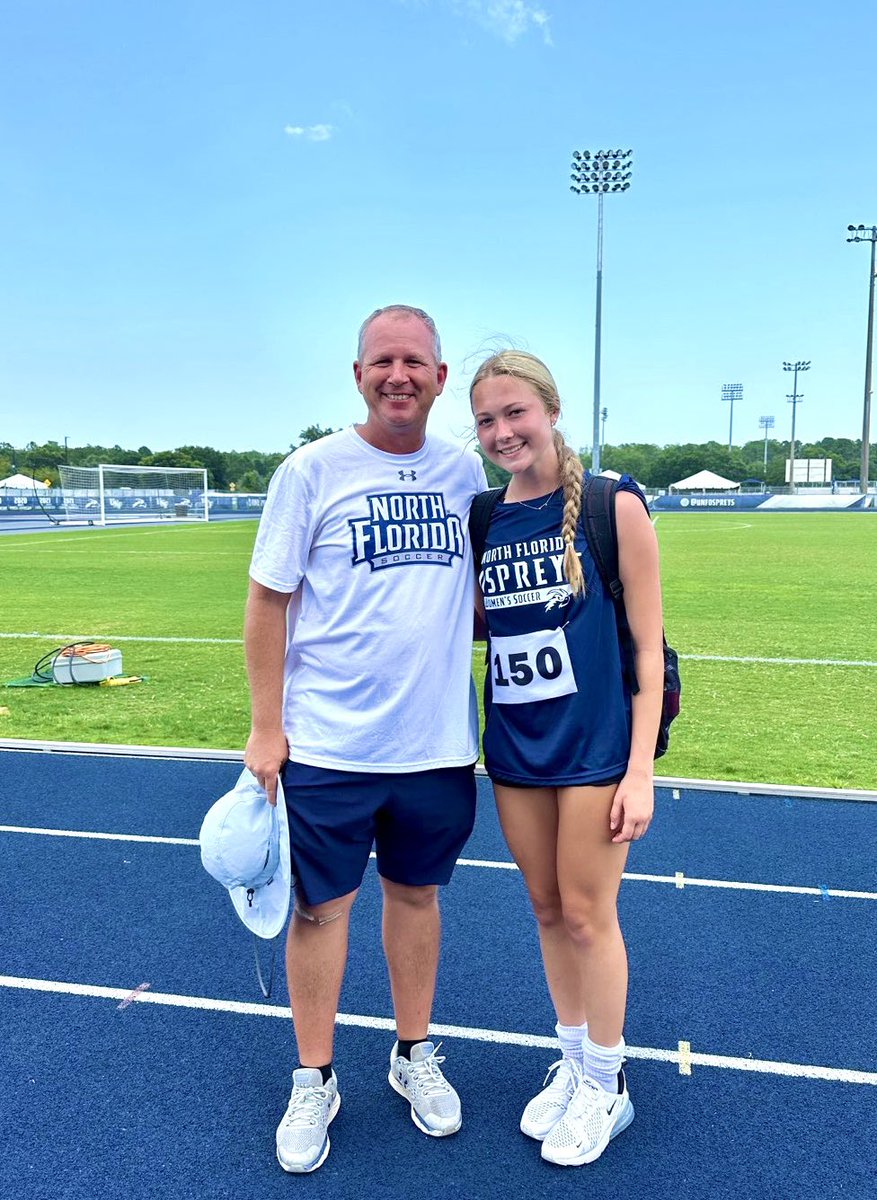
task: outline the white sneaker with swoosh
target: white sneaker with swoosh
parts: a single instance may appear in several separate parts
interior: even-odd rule
[[[578,1166],[595,1161],[602,1153],[611,1139],[628,1127],[634,1116],[634,1109],[629,1097],[624,1072],[620,1071],[618,1077],[620,1090],[616,1093],[607,1092],[591,1078],[583,1074],[563,1116],[553,1127],[542,1143],[541,1157],[547,1161],[564,1166]]]

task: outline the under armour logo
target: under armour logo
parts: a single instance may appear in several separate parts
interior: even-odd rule
[[[400,480],[404,481],[407,480],[411,480],[412,481],[416,479],[416,473],[414,470],[408,471],[402,470],[400,469],[398,473]]]

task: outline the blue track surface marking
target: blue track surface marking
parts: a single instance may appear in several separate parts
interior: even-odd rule
[[[511,869],[486,780],[480,780],[478,821],[464,860],[505,866],[459,866],[443,897],[444,948],[433,1022],[444,1027],[446,1070],[462,1095],[465,1125],[458,1136],[436,1141],[421,1137],[385,1081],[393,1012],[380,945],[380,890],[372,863],[354,911],[335,1056],[343,1098],[329,1159],[316,1175],[291,1182],[273,1162],[273,1135],[288,1093],[294,1046],[282,974],[267,1005],[258,990],[250,938],[223,891],[202,869],[195,840],[204,811],[238,777],[237,763],[7,752],[0,754],[0,900],[2,908],[0,1191],[28,1200],[289,1197],[291,1187],[306,1186],[311,1197],[347,1200],[452,1192],[459,1198],[604,1197],[622,1189],[627,1200],[791,1197],[872,1200],[877,1070],[873,936],[877,889],[873,860],[877,805],[680,790],[662,790],[652,831],[632,849],[619,904],[631,961],[628,1073],[637,1119],[596,1164],[569,1172],[547,1166],[517,1128],[521,1107],[540,1085],[554,1052],[549,1046],[554,1020],[539,960],[537,934],[521,875]],[[751,883],[810,891],[752,891]],[[115,837],[60,837],[77,831]]]

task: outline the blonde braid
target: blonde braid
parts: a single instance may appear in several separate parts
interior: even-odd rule
[[[562,535],[564,543],[563,569],[574,596],[582,595],[585,590],[585,581],[579,556],[575,549],[575,538],[581,513],[582,499],[583,466],[578,456],[566,442],[561,432],[555,428],[553,435],[554,448],[557,454],[564,497],[562,524]]]

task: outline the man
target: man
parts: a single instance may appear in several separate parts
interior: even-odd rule
[[[374,842],[383,895],[383,938],[395,1013],[397,1040],[391,1053],[389,1083],[409,1101],[414,1124],[430,1137],[452,1134],[461,1127],[460,1098],[444,1077],[428,1034],[440,943],[438,886],[447,882],[474,822],[477,707],[471,677],[473,570],[466,528],[471,499],[487,484],[477,455],[426,433],[427,418],[448,377],[434,323],[424,311],[397,304],[372,313],[361,328],[354,377],[368,409],[365,421],[298,449],[280,466],[271,483],[253,555],[245,634],[253,716],[245,761],[275,801],[279,773],[288,810],[296,899],[287,942],[287,973],[299,1058],[288,1108],[277,1130],[277,1160],[290,1173],[319,1168],[329,1151],[328,1127],[340,1104],[333,1059],[333,1033],[347,953],[349,916]]]

